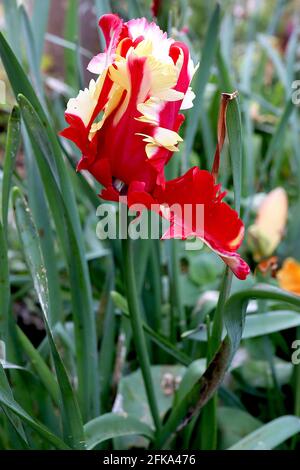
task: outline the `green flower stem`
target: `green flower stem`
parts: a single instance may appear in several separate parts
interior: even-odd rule
[[[170,340],[175,343],[177,336],[176,325],[179,324],[179,329],[180,333],[186,330],[185,312],[183,307],[181,295],[180,276],[180,271],[178,249],[178,239],[169,240],[170,272],[170,292],[171,314],[170,336]]]
[[[225,304],[229,296],[231,287],[232,279],[232,272],[226,267],[223,275],[218,302],[216,308],[214,316],[213,323],[211,338],[210,351],[208,361],[212,359],[218,348],[221,342],[224,321],[223,320],[223,316]]]
[[[159,431],[161,426],[158,408],[153,385],[149,357],[146,344],[142,321],[139,310],[139,304],[134,270],[132,241],[128,238],[123,240],[122,241],[122,246],[124,258],[124,274],[128,305],[130,315],[130,319],[137,356],[139,361],[144,382],[149,405],[156,429]]]

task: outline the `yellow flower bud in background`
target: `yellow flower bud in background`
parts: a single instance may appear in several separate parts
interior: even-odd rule
[[[270,192],[263,200],[258,209],[257,215],[254,224],[249,227],[248,232],[248,245],[253,255],[254,260],[258,262],[264,258],[271,256],[274,252],[279,244],[284,234],[288,213],[288,200],[287,195],[284,189],[279,187]]]

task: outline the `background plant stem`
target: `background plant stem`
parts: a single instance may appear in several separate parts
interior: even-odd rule
[[[150,409],[156,429],[160,430],[160,418],[152,380],[150,364],[142,323],[139,310],[139,304],[135,277],[133,257],[133,249],[132,240],[128,239],[122,240],[122,245],[124,260],[124,280],[126,288],[128,305],[130,316],[130,320],[133,334],[133,338],[143,378],[147,396]]]

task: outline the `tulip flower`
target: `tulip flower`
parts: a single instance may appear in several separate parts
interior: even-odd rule
[[[164,184],[164,167],[174,152],[178,151],[177,145],[182,139],[177,133],[185,117],[178,111],[191,107],[194,94],[189,87],[195,68],[186,45],[167,37],[155,23],[150,23],[144,18],[131,20],[125,23],[116,15],[108,14],[101,17],[99,25],[103,32],[106,42],[106,50],[93,58],[87,69],[98,76],[97,80],[91,80],[89,87],[79,93],[77,97],[69,100],[65,116],[69,126],[60,134],[74,142],[82,150],[82,158],[78,165],[78,170],[87,169],[104,187],[100,197],[110,200],[118,200],[120,194],[129,193],[137,187],[141,188],[149,194],[155,186]]]
[[[184,176],[165,182],[164,168],[182,140],[178,133],[184,117],[179,110],[191,108],[194,95],[190,86],[195,69],[187,46],[170,38],[154,23],[150,23],[144,18],[131,20],[125,23],[116,15],[108,14],[101,17],[99,24],[106,41],[106,50],[92,59],[88,67],[89,71],[98,75],[96,81],[92,79],[88,87],[68,102],[65,118],[69,125],[61,134],[75,143],[83,153],[77,170],[88,170],[104,187],[100,195],[105,200],[118,201],[125,196],[129,207],[136,203],[155,211],[168,220],[171,225],[164,238],[178,237],[184,239],[191,236],[198,237],[217,253],[240,279],[245,279],[249,272],[249,268],[236,251],[243,241],[244,227],[237,213],[222,200],[225,194],[216,183],[220,152],[225,135],[225,124],[220,126],[221,132],[212,173],[196,168],[190,169]],[[199,226],[194,221],[198,206],[202,207],[204,217]],[[224,95],[221,117],[224,122],[227,101],[237,95]],[[167,208],[176,204],[181,209],[174,213]],[[184,209],[188,206],[192,209],[187,216]]]

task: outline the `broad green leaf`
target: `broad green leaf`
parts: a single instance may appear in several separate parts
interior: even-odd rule
[[[270,450],[275,448],[292,436],[300,432],[300,418],[293,416],[282,416],[259,428],[229,448],[229,450]]]
[[[114,407],[118,413],[123,414],[125,413],[145,423],[149,426],[153,427],[153,420],[150,411],[141,372],[142,371],[138,370],[122,378],[119,384],[116,400]],[[160,417],[163,418],[169,408],[171,407],[175,391],[185,371],[185,367],[176,365],[168,366],[162,366],[156,365],[151,367],[151,371]],[[124,449],[133,446],[145,446],[145,441],[141,438],[137,438],[126,437],[122,438],[118,438],[116,442],[118,449]]]
[[[272,287],[268,285],[261,284],[251,289],[242,290],[234,294],[227,300],[224,310],[224,318],[227,335],[223,342],[205,371],[191,390],[186,394],[184,399],[173,408],[171,413],[156,441],[156,445],[161,446],[175,431],[179,427],[186,424],[192,415],[204,406],[212,396],[222,381],[226,371],[240,343],[244,328],[246,307],[250,299],[263,299],[276,300],[300,307],[300,297],[288,293],[280,289]]]
[[[273,372],[275,373],[278,386],[281,386],[287,384],[291,378],[293,370],[293,364],[272,356],[272,363],[273,371],[271,369],[270,363],[265,360],[247,360],[240,366],[231,370],[234,376],[240,378],[244,384],[246,384],[253,388],[274,388],[274,381]]]
[[[250,314],[245,317],[245,326],[242,335],[242,339],[247,339],[265,335],[295,327],[300,325],[300,311],[299,313],[288,310],[276,310],[257,314]],[[197,341],[207,341],[207,333],[204,325],[199,328],[184,333],[184,337],[196,340]],[[223,331],[223,338],[225,335],[225,331]]]
[[[261,421],[258,420],[248,413],[246,411],[231,407],[226,407],[222,406],[218,408],[217,417],[218,425],[220,433],[220,445],[221,449],[225,449],[233,445],[239,441],[247,435],[254,431],[262,425]]]
[[[206,358],[201,358],[203,359],[198,359],[194,361],[188,366],[184,375],[183,376],[177,391],[174,396],[174,400],[173,407],[182,400],[183,400],[186,395],[193,387],[199,379],[203,374],[206,368]]]
[[[14,207],[17,227],[24,251],[25,256],[32,278],[42,311],[47,334],[52,356],[54,362],[58,383],[60,390],[60,398],[62,406],[63,421],[65,438],[71,447],[79,449],[84,447],[83,428],[81,417],[76,398],[69,381],[68,376],[61,358],[54,341],[53,336],[49,322],[49,301],[48,284],[37,232],[32,220],[30,212],[17,187],[14,191]]]
[[[273,311],[259,314],[253,314],[246,316],[245,327],[242,338],[250,338],[270,334],[277,331],[280,331],[295,327],[300,325],[300,311],[299,313],[287,310],[277,310]]]
[[[209,24],[202,50],[202,54],[199,69],[196,73],[193,84],[193,90],[196,96],[194,100],[194,106],[189,112],[187,118],[187,124],[185,136],[185,147],[184,151],[186,164],[188,163],[188,158],[193,146],[193,144],[197,129],[202,106],[203,106],[203,96],[206,85],[209,79],[211,67],[214,61],[217,45],[220,21],[220,6],[217,4]]]
[[[106,440],[125,436],[136,435],[140,435],[152,441],[154,433],[152,429],[146,424],[129,415],[125,416],[114,413],[108,413],[94,419],[87,423],[84,427],[87,446],[87,449],[92,449],[100,443]]]

